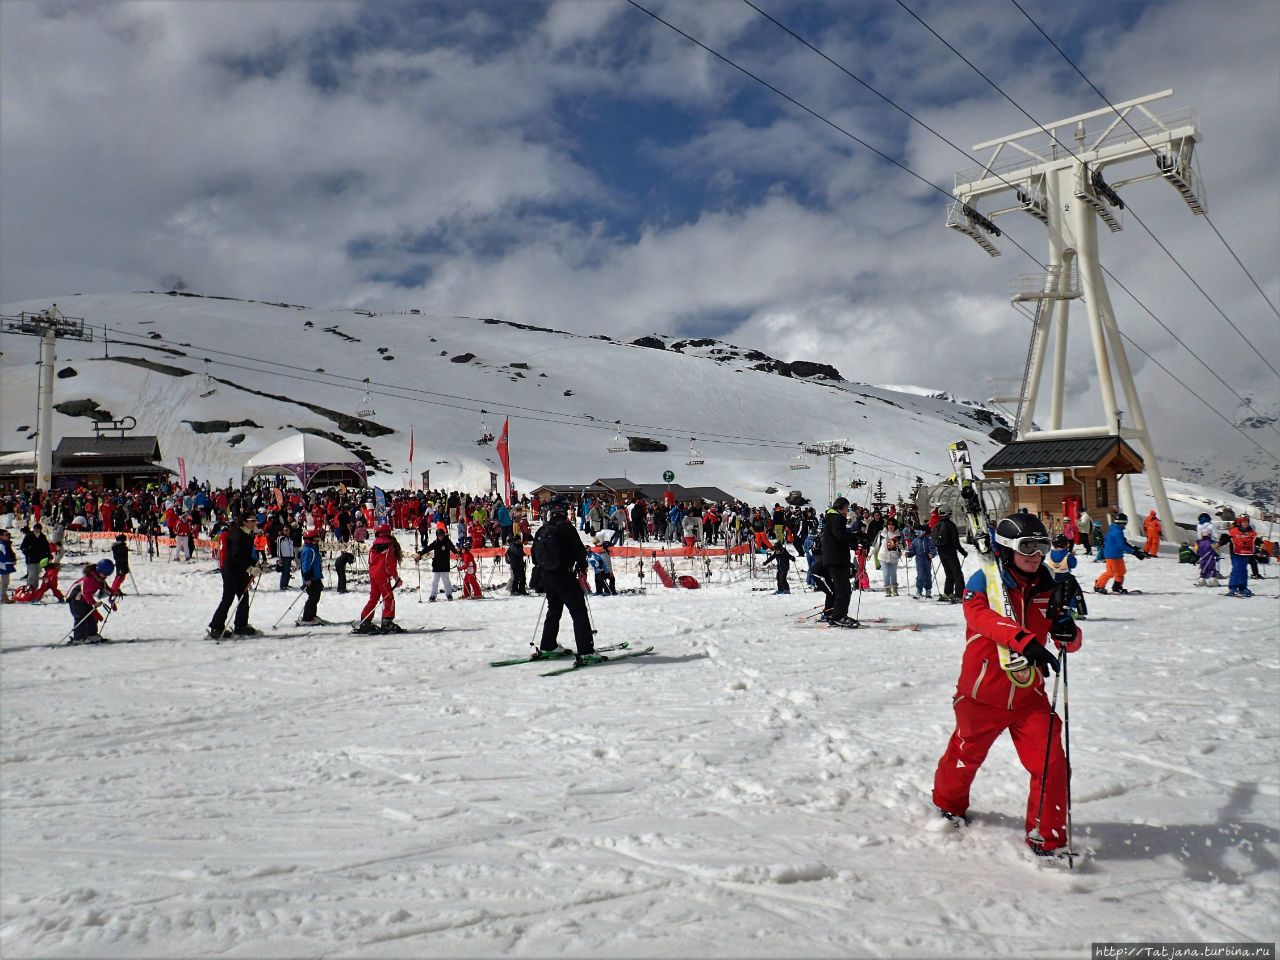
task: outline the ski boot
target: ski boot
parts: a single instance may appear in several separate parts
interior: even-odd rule
[[[1092,591],[1096,594],[1100,594],[1104,595],[1108,593],[1107,589],[1104,587],[1095,586]]]
[[[236,636],[233,631],[224,628],[219,630],[215,630],[210,627],[207,632],[207,638],[217,641],[232,639]]]
[[[1111,594],[1125,594],[1130,592],[1119,583],[1113,583],[1111,587]]]
[[[362,620],[353,625],[352,633],[366,635],[371,634],[375,634],[379,632],[378,628],[373,623],[372,618]]]
[[[955,814],[945,810],[938,808],[938,813],[940,817],[948,821],[953,828],[958,830],[968,826],[970,822],[968,817],[964,815]]]
[[[379,632],[383,634],[404,633],[404,628],[395,623],[394,619],[382,619],[379,629]]]
[[[608,657],[594,652],[594,650],[575,655],[575,666],[582,666],[600,663],[608,660]]]
[[[251,625],[247,625],[245,629],[241,630],[234,630],[234,635],[238,637],[260,636],[264,635],[263,631],[259,630]]]

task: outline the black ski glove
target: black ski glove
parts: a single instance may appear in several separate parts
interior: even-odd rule
[[[1027,641],[1022,651],[1022,655],[1034,666],[1041,670],[1046,676],[1050,670],[1056,673],[1059,669],[1059,661],[1038,641],[1032,639]]]
[[[1061,644],[1067,644],[1075,640],[1077,629],[1074,620],[1069,617],[1065,617],[1056,621],[1051,627],[1049,634],[1051,638]]]

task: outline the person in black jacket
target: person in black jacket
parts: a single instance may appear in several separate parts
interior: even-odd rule
[[[261,633],[249,624],[249,588],[255,575],[260,574],[264,568],[254,562],[254,543],[257,521],[254,513],[243,513],[237,523],[228,528],[221,559],[221,571],[223,590],[220,602],[209,624],[208,634],[211,639],[220,640],[235,636],[251,636]],[[232,631],[226,629],[226,617],[234,600],[236,605]]]
[[[944,586],[938,601],[960,602],[964,578],[958,554],[967,557],[967,553],[961,545],[958,531],[950,516],[950,509],[941,506],[938,510],[939,518],[932,531],[932,536],[945,576]]]
[[[761,566],[766,566],[776,561],[777,565],[776,576],[777,588],[774,595],[789,594],[789,571],[792,560],[796,558],[786,546],[785,540],[779,539],[774,544],[768,556]]]
[[[587,569],[586,549],[575,528],[567,520],[568,501],[562,497],[554,497],[549,506],[549,517],[546,531],[540,530],[538,536],[549,536],[555,539],[554,551],[557,555],[555,566],[548,569],[544,563],[539,565],[540,583],[546,597],[546,611],[539,653],[556,651],[559,626],[563,610],[568,609],[573,622],[576,651],[578,659],[594,654],[594,639],[582,588],[577,576]],[[535,549],[535,564],[539,555]]]
[[[41,524],[37,522],[33,524],[29,530],[24,528],[24,535],[19,547],[27,566],[25,573],[25,579],[30,590],[35,590],[41,576],[41,560],[52,559],[52,549],[48,540],[45,535]]]
[[[855,544],[854,539],[848,531],[847,522],[850,506],[847,497],[838,497],[825,515],[822,536],[822,555],[828,583],[832,593],[830,612],[827,616],[828,623],[834,626],[853,628],[858,626],[858,622],[847,615],[851,594],[851,551]]]
[[[510,595],[528,595],[528,590],[526,584],[526,568],[523,541],[520,532],[513,532],[505,554],[506,560],[511,569],[510,590]]]
[[[434,603],[442,580],[447,600],[453,601],[452,586],[449,574],[451,566],[451,556],[460,554],[459,550],[448,536],[443,526],[437,526],[434,541],[428,544],[415,556],[415,563],[430,553],[433,574],[428,601]]]

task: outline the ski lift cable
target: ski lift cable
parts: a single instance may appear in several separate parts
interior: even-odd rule
[[[823,123],[884,159],[903,170],[916,179],[927,185],[946,196],[949,200],[953,199],[950,193],[937,185],[932,183],[902,163],[884,154],[867,144],[849,131],[792,97],[732,60],[676,27],[671,23],[646,8],[634,0],[627,0],[628,3],[689,41],[726,64],[732,67],[794,105],[798,107]],[[1046,269],[1043,263],[1025,247],[1005,230],[1002,235],[1042,270]],[[1268,453],[1268,455],[1274,457],[1270,452],[1253,438],[1248,435],[1240,427],[1224,417],[1223,419],[1230,424],[1234,430]],[[1186,389],[1206,406],[1218,413],[1216,407],[1188,387],[1179,379],[1170,375],[1170,377]],[[1124,288],[1129,297],[1151,315],[1155,316],[1144,303],[1140,300],[1130,291],[1126,288]],[[896,1],[931,32],[934,32],[927,24],[912,12],[902,2],[902,0]],[[968,158],[968,154],[946,138],[941,138],[952,146]],[[1194,355],[1194,351],[1192,351],[1179,339],[1174,337],[1182,346]],[[1173,335],[1168,327],[1161,323],[1168,334]],[[915,121],[922,124],[927,129],[931,129],[919,120]],[[938,39],[945,44],[945,40],[939,36]],[[974,70],[978,70],[978,68],[970,63]],[[964,57],[956,51],[957,55],[964,59]],[[1036,123],[1039,127],[1039,122],[1031,118]],[[1167,368],[1161,367],[1161,369],[1165,369],[1167,374]],[[936,31],[933,35],[937,36]],[[993,85],[995,84],[988,79]]]
[[[1092,81],[1066,52],[1047,33],[1017,0],[1009,0],[1047,42],[1051,45],[1108,107],[1112,109],[1132,132],[1136,136],[1155,153],[1155,149],[1130,121],[1127,114],[1121,113],[1109,99]],[[1248,278],[1256,290],[1274,314],[1280,317],[1280,311],[1267,295],[1256,279],[1206,213],[1204,218],[1228,252]],[[1228,319],[1228,323],[1244,338],[1244,334]]]

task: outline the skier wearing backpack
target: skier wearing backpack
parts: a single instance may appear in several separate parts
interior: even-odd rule
[[[532,553],[541,587],[546,596],[546,612],[540,645],[540,653],[556,651],[559,626],[563,610],[568,609],[573,622],[576,651],[578,659],[594,656],[594,640],[584,596],[577,577],[587,569],[586,549],[577,532],[567,520],[568,502],[563,496],[553,497],[549,507],[549,519],[535,536]]]

